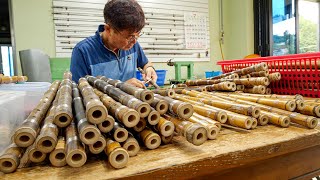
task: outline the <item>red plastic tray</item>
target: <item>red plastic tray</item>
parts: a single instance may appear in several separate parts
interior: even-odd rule
[[[266,62],[268,65],[270,73],[277,72],[281,72],[281,80],[276,82],[271,83],[269,86],[272,90],[272,93],[281,94],[285,94],[289,95],[300,94],[307,97],[311,97],[320,98],[320,52],[315,53],[311,53],[290,55],[278,56],[273,56],[257,58],[247,59],[230,60],[220,61],[216,63],[221,66],[224,73],[233,71],[242,68],[250,66],[262,62]]]

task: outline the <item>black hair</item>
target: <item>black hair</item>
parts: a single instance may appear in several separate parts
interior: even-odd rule
[[[141,30],[145,25],[145,18],[144,13],[140,5],[134,0],[110,0],[105,4],[104,11],[104,19],[106,24],[109,24],[115,28],[120,31],[127,30],[132,33],[141,31]]]

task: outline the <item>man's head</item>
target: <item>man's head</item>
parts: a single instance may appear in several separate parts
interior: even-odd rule
[[[139,36],[141,31],[145,24],[145,18],[144,13],[140,5],[134,0],[110,0],[105,6],[104,10],[105,28],[109,33],[111,38],[109,40],[113,42],[109,42],[117,45],[119,49],[129,49],[135,44],[137,39]]]

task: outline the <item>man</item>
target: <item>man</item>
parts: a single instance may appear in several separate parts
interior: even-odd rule
[[[142,75],[145,81],[151,78],[156,82],[157,76],[154,68],[145,55],[137,40],[141,35],[141,31],[145,24],[145,18],[144,13],[140,5],[134,0],[112,0],[107,2],[104,8],[104,14],[105,24],[99,26],[98,30],[95,35],[85,39],[78,43],[73,49],[70,68],[73,75],[73,80],[78,82],[79,78],[89,75],[97,76],[102,75],[114,79],[125,81],[137,87],[144,87],[144,83],[135,78],[136,70],[137,67],[141,67],[145,71],[146,75]]]

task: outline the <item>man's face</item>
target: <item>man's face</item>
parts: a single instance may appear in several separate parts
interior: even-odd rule
[[[135,43],[136,43],[138,38],[142,35],[141,32],[136,32],[134,33],[130,32],[127,30],[120,31],[115,28],[112,25],[111,27],[111,31],[113,31],[112,36],[112,43],[116,48],[124,50],[128,50],[132,48]]]

